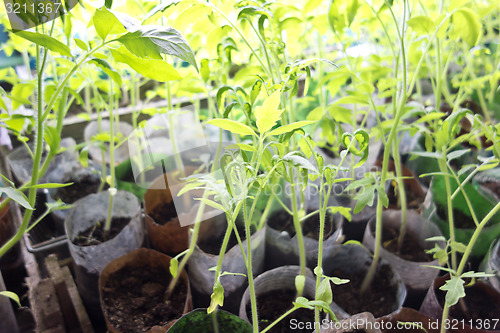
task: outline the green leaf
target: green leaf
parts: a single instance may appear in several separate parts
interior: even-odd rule
[[[251,90],[250,97],[250,104],[253,105],[261,90],[262,85],[262,81],[261,80],[257,80],[253,85]]]
[[[105,40],[108,35],[113,34],[121,34],[127,32],[127,30],[135,30],[136,27],[140,26],[140,22],[137,20],[125,14],[112,11],[103,6],[103,7],[96,9],[92,20],[97,33],[101,39]]]
[[[464,150],[459,150],[450,152],[447,156],[449,162],[450,161],[454,159],[458,158],[470,152],[471,149],[462,149]]]
[[[335,277],[328,277],[329,280],[333,283],[337,285],[340,285],[345,284],[350,282],[350,280],[348,279],[342,279]]]
[[[82,40],[77,38],[74,38],[75,44],[81,49],[85,51],[88,51],[89,49],[88,45]]]
[[[255,114],[257,127],[260,133],[263,134],[269,130],[275,125],[277,121],[281,119],[281,115],[284,110],[283,109],[279,110],[281,91],[276,91],[267,98],[264,102],[262,106],[257,106],[255,109]]]
[[[470,272],[466,272],[461,275],[462,278],[483,278],[495,276],[494,274],[491,274],[483,272],[478,272],[468,271]]]
[[[222,211],[225,211],[225,208],[221,205],[213,201],[206,198],[196,198],[196,200],[202,201],[202,202],[211,207]]]
[[[228,119],[212,119],[207,122],[207,124],[210,124],[221,128],[225,130],[227,130],[234,134],[245,135],[255,135],[256,137],[256,133],[248,126],[232,120]]]
[[[236,144],[232,144],[226,147],[226,149],[240,149],[246,151],[256,152],[256,149],[253,147],[247,144],[239,143],[234,143]]]
[[[332,304],[333,298],[332,291],[330,281],[329,279],[323,279],[320,283],[320,284],[316,292],[316,296],[315,299],[319,301],[323,301],[328,304]]]
[[[289,162],[293,164],[294,166],[299,167],[318,173],[318,170],[314,167],[310,161],[301,156],[297,155],[297,153],[296,152],[293,152],[289,153],[283,157],[283,161]]]
[[[27,31],[16,31],[15,33],[16,35],[48,49],[52,51],[60,54],[64,56],[72,57],[71,51],[70,51],[69,47],[61,42],[54,38],[40,33]]]
[[[460,8],[452,14],[452,19],[454,28],[451,34],[451,38],[456,38],[460,37],[467,43],[470,48],[476,45],[478,41],[481,34],[482,26],[481,22],[478,15],[470,9],[466,8]]]
[[[445,299],[446,303],[450,307],[458,303],[460,298],[465,297],[464,282],[461,278],[456,276],[452,276],[449,280],[447,280],[445,284],[438,289],[446,291],[446,295]]]
[[[466,252],[467,246],[459,242],[453,241],[450,243],[450,247],[457,252],[464,253]]]
[[[38,184],[30,186],[26,186],[26,188],[32,188],[39,189],[43,188],[45,189],[60,188],[70,186],[74,184],[72,183],[44,183],[42,184]]]
[[[16,302],[19,307],[21,307],[20,299],[19,299],[18,295],[12,292],[8,291],[0,291],[0,295],[7,297],[11,299]]]
[[[268,135],[279,135],[281,134],[290,132],[294,130],[313,123],[316,121],[298,121],[287,125],[281,126],[275,129],[268,133]]]
[[[37,86],[31,83],[20,83],[13,86],[11,93],[12,106],[14,110],[18,108],[20,106],[24,104],[31,104],[31,102],[27,99],[32,96],[35,88]],[[22,120],[23,124],[24,124],[24,119]]]
[[[178,259],[174,258],[171,258],[170,262],[169,269],[171,276],[175,278],[177,276],[178,270],[178,263],[179,265]]]
[[[369,187],[371,188],[366,188],[357,194],[356,193],[355,199],[357,200],[356,203],[354,210],[354,214],[356,214],[360,212],[365,206],[372,206],[375,197],[374,192],[374,187]]]
[[[87,62],[94,64],[100,68],[112,79],[120,86],[122,86],[122,80],[120,74],[112,68],[110,64],[106,61],[101,59],[96,58],[92,58]]]
[[[201,60],[200,67],[200,72],[202,79],[205,83],[207,83],[210,77],[210,74],[209,63],[208,59],[205,58]]]
[[[183,60],[191,64],[198,70],[198,67],[192,50],[186,41],[182,36],[179,31],[171,27],[153,26],[146,25],[144,26],[137,27],[135,31],[128,33],[117,39],[133,53],[138,56],[144,58],[161,59],[160,53],[174,56]]]
[[[181,1],[179,0],[170,0],[163,3],[161,3],[157,5],[151,10],[147,13],[143,20],[143,22],[147,21],[150,18],[160,12],[163,12],[168,8],[173,5],[175,5]]]
[[[207,313],[211,313],[217,309],[217,306],[222,306],[224,301],[224,289],[222,285],[219,280],[217,280],[214,285],[213,290],[213,292],[211,296],[211,302],[209,308],[207,309]]]
[[[0,187],[0,193],[4,193],[9,197],[20,205],[27,209],[31,210],[35,209],[31,206],[23,192],[11,187]]]
[[[434,32],[434,23],[432,19],[426,16],[416,16],[408,20],[408,25],[418,34],[423,34],[421,35],[429,34],[433,32]]]
[[[302,297],[298,297],[294,303],[293,301],[294,307],[299,308],[313,309],[315,307],[309,304],[310,302],[306,298]]]
[[[126,64],[139,73],[147,77],[160,82],[164,82],[182,79],[181,75],[177,72],[173,66],[162,60],[152,59],[146,59],[137,57],[131,53],[126,48],[122,47],[116,50],[112,49],[110,50],[115,60]]]

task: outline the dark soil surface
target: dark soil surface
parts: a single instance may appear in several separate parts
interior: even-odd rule
[[[78,234],[73,243],[79,246],[88,246],[97,245],[102,243],[113,238],[120,233],[123,228],[130,222],[130,218],[112,218],[111,223],[111,227],[109,233],[105,236],[104,229],[105,220],[99,222],[93,227],[89,228],[82,232]]]
[[[292,237],[296,234],[295,229],[293,223],[293,217],[285,211],[281,210],[274,213],[269,217],[268,225],[272,228],[280,232],[285,231]],[[315,214],[304,221],[302,225],[303,235],[317,240],[319,239],[319,214]],[[327,213],[325,219],[324,240],[331,236],[335,232],[334,215]]]
[[[477,288],[473,286],[465,289],[466,296],[461,300],[464,300],[467,313],[463,312],[459,304],[457,304],[450,309],[450,317],[459,320],[463,320],[467,323],[470,319],[472,324],[484,324],[485,319],[496,320],[500,318],[500,307],[493,297],[486,292],[481,288]],[[444,304],[445,292],[438,289],[436,293],[442,307]],[[493,325],[491,325],[491,330],[493,330]],[[480,328],[485,329],[485,327],[477,327]],[[496,328],[498,330],[498,324]]]
[[[111,276],[103,290],[103,307],[111,324],[119,331],[125,333],[147,332],[154,325],[164,326],[170,321],[178,318],[182,316],[187,293],[187,287],[181,279],[177,285],[169,299],[166,298],[166,292],[170,279],[170,274],[162,269],[156,268],[145,267],[133,268],[126,267],[116,272]]]
[[[287,311],[292,308],[297,295],[295,290],[277,290],[262,294],[257,297],[257,311],[259,315],[259,330],[262,330],[277,319]],[[291,320],[295,318],[297,323],[311,323],[307,326],[313,327],[314,319],[314,310],[311,310],[302,308],[295,311],[283,319],[268,331],[271,333],[288,333],[292,331]],[[293,332],[313,332],[315,329],[302,329],[304,330],[294,329]],[[247,304],[247,316],[251,321],[251,305]]]
[[[454,209],[453,212],[453,216],[455,228],[466,229],[476,228],[474,222],[471,217],[468,216],[464,213],[458,210]],[[447,209],[439,205],[437,205],[437,209],[438,215],[443,221],[448,221],[447,214]]]
[[[164,225],[171,221],[177,217],[177,214],[173,202],[169,202],[171,203],[164,203],[166,204],[156,206],[149,215],[154,221],[156,223],[160,225]]]
[[[425,249],[421,246],[417,239],[415,239],[414,235],[406,232],[404,237],[402,246],[400,251],[398,253],[398,241],[399,231],[392,229],[383,229],[383,245],[385,249],[397,255],[401,258],[409,261],[418,262],[429,262],[433,260],[432,255],[425,253]]]
[[[270,215],[268,222],[268,226],[280,232],[285,231],[292,237],[295,235],[295,229],[293,224],[293,220],[292,216],[283,210],[278,210]]]
[[[320,227],[319,214],[315,214],[304,221],[302,227],[304,236],[312,238],[319,241],[319,231]],[[334,219],[334,215],[327,213],[325,217],[325,224],[324,235],[323,240],[324,240],[331,236],[335,231]]]
[[[346,274],[339,271],[333,271],[332,276],[344,279],[350,279],[349,283],[341,285],[336,285],[332,284],[333,296],[333,301],[350,314],[354,314],[367,311],[372,313],[376,317],[380,317],[389,314],[394,310],[393,305],[397,299],[394,291],[390,286],[390,282],[392,278],[392,273],[389,267],[384,264],[378,271],[368,290],[364,294],[360,294],[360,288],[366,275],[360,273],[354,274]]]
[[[86,175],[77,179],[72,179],[64,180],[64,183],[72,183],[74,184],[66,187],[59,188],[55,199],[60,198],[64,202],[69,204],[73,203],[79,199],[93,193],[97,193],[99,189],[100,183],[100,179],[94,175]]]

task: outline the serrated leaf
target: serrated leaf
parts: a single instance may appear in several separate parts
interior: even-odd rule
[[[454,159],[458,158],[470,152],[470,149],[462,149],[464,150],[459,150],[450,152],[447,156],[449,161],[453,160]]]
[[[446,295],[445,299],[446,303],[450,307],[458,303],[460,298],[465,297],[464,282],[461,278],[456,276],[452,276],[449,280],[447,280],[445,284],[438,289],[446,291]]]
[[[168,8],[173,5],[175,5],[181,1],[179,0],[170,0],[163,3],[161,3],[157,5],[147,13],[143,20],[143,22],[147,21],[150,18],[156,14],[164,11]]]
[[[188,43],[182,36],[178,30],[168,27],[149,25],[137,27],[134,32],[130,32],[122,36],[118,40],[125,45],[129,51],[141,58],[161,59],[160,53],[174,56],[187,62],[194,66],[198,71],[198,67],[192,50]]]
[[[52,51],[68,57],[72,57],[71,51],[70,51],[69,47],[61,42],[54,38],[40,33],[27,31],[16,31],[15,34],[20,37],[46,48]]]
[[[245,135],[254,135],[256,136],[255,132],[248,126],[232,120],[228,119],[212,119],[207,122],[207,124],[210,124],[221,128],[229,131],[234,134]]]
[[[363,190],[355,196],[356,202],[356,204],[354,210],[354,214],[356,214],[360,212],[365,206],[372,206],[375,197],[374,190],[372,187],[371,189],[367,190]]]
[[[463,253],[466,251],[467,247],[467,246],[459,242],[453,241],[450,243],[450,247],[454,250],[458,252]]]
[[[173,66],[162,60],[139,58],[128,51],[124,46],[116,50],[112,49],[110,50],[115,60],[126,64],[139,73],[147,77],[160,82],[164,82],[182,79],[181,75],[177,72]]]
[[[10,198],[16,202],[20,205],[27,209],[32,210],[34,209],[30,204],[27,199],[25,195],[20,191],[11,187],[0,187],[0,193],[4,193]]]
[[[470,272],[466,272],[461,275],[462,278],[483,278],[495,276],[496,275],[488,273],[482,272],[478,272],[468,271]]]
[[[262,106],[257,106],[255,109],[255,114],[257,127],[260,133],[263,134],[269,130],[275,125],[277,121],[281,119],[281,115],[284,110],[283,109],[279,110],[280,100],[281,95],[280,91],[276,91],[267,98],[264,102]]]

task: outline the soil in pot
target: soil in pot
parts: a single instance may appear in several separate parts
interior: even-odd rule
[[[292,304],[295,300],[297,296],[297,291],[289,289],[285,290],[273,290],[262,294],[257,297],[257,307],[259,322],[259,330],[263,330],[281,316],[285,312],[292,308]],[[289,322],[293,319],[302,323],[314,322],[314,310],[302,308],[295,311],[283,319],[267,332],[274,333],[283,333],[290,332],[291,327]],[[251,305],[247,304],[247,317],[252,319],[251,309]],[[304,329],[295,331],[299,332],[313,332],[313,329]]]
[[[98,245],[108,240],[113,239],[116,235],[120,233],[123,228],[130,222],[130,218],[122,218],[114,217],[111,221],[111,227],[107,235],[104,231],[105,220],[99,222],[94,226],[87,229],[79,233],[73,241],[74,244],[80,246],[87,246]]]
[[[58,189],[58,192],[54,199],[60,198],[63,202],[70,204],[90,194],[98,192],[101,183],[99,176],[91,174],[85,174],[80,177],[76,176],[74,177],[70,177],[64,180],[63,183],[74,183],[72,185]]]
[[[150,216],[154,221],[156,223],[160,225],[165,225],[170,222],[177,222],[179,221],[174,219],[177,217],[177,213],[175,207],[172,203],[164,203],[166,204],[156,206],[149,214]]]
[[[284,210],[280,210],[273,213],[269,219],[268,224],[270,227],[280,232],[285,231],[292,237],[296,235],[295,229],[293,223],[293,217]],[[302,228],[304,237],[309,237],[318,241],[319,237],[319,227],[320,223],[319,218],[319,214],[314,214],[314,215],[305,220],[302,224]],[[334,217],[331,213],[327,213],[325,217],[325,221],[324,240],[331,236],[336,229]]]
[[[104,304],[108,310],[108,319],[113,326],[124,333],[129,333],[146,332],[152,327],[156,325],[165,326],[173,318],[178,318],[182,316],[184,308],[178,306],[185,302],[187,294],[187,287],[182,279],[179,280],[177,285],[169,298],[166,297],[166,291],[170,282],[170,273],[158,267],[152,268],[145,265],[144,269],[125,267],[114,273],[109,277],[108,282],[103,289],[103,300]]]
[[[364,274],[354,273],[346,273],[336,270],[330,275],[344,279],[350,279],[349,283],[341,285],[336,285],[332,284],[333,297],[334,302],[338,304],[342,309],[349,313],[358,313],[364,311],[371,312],[376,318],[394,311],[393,304],[397,303],[396,296],[391,285],[393,278],[392,271],[388,264],[383,264],[377,272],[369,288],[361,295],[360,290],[361,286],[365,277]]]
[[[432,256],[426,253],[424,248],[421,246],[419,241],[415,238],[414,234],[406,232],[403,241],[403,245],[398,252],[398,241],[399,233],[394,229],[383,228],[383,240],[382,244],[384,248],[392,253],[397,254],[401,258],[409,261],[418,262],[428,262],[433,261]]]
[[[197,243],[198,247],[206,253],[213,255],[220,255],[220,249],[222,245],[225,234],[221,233],[222,234],[216,234],[211,237],[200,237]],[[238,244],[236,236],[233,230],[230,236],[229,241],[227,246],[227,250],[231,249]],[[237,225],[237,229],[241,240],[244,245],[246,240],[245,235],[245,231],[243,226]],[[254,232],[252,229],[251,231],[252,235]]]

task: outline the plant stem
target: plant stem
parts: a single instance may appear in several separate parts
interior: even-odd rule
[[[300,269],[300,274],[305,276],[306,272],[306,261],[305,248],[303,239],[302,226],[299,219],[298,212],[296,192],[294,178],[294,168],[290,172],[290,178],[292,179],[291,186],[292,202],[293,222],[297,238],[299,249],[300,255],[299,259]]]
[[[246,262],[247,270],[247,275],[249,287],[250,294],[253,330],[254,333],[258,333],[259,331],[258,319],[256,297],[254,283],[253,278],[252,259],[251,234],[250,225],[250,221],[248,221],[246,217],[247,213],[246,200],[243,200],[244,221],[245,227],[246,236],[247,254]]]
[[[110,230],[111,226],[112,216],[112,212],[114,197],[116,193],[115,184],[115,158],[114,160],[115,138],[114,133],[115,127],[113,114],[114,104],[114,92],[113,81],[110,77],[110,86],[108,112],[109,110],[110,134],[109,154],[110,158],[110,184],[109,195],[108,210],[106,219],[104,227],[104,234],[106,238]]]
[[[455,233],[453,211],[453,206],[451,196],[451,188],[450,181],[448,176],[444,176],[446,198],[447,202],[447,214],[449,227],[450,237],[450,241],[455,241]],[[447,173],[446,157],[445,153],[438,161],[439,168],[442,173]],[[451,251],[451,263],[452,269],[456,270],[457,266],[457,257],[456,252],[452,246]]]
[[[401,250],[406,231],[407,221],[407,200],[405,186],[403,177],[404,177],[401,165],[399,150],[399,143],[397,139],[393,143],[393,155],[397,180],[397,188],[399,197],[399,201],[401,210],[401,227],[399,233],[397,246],[398,254]]]
[[[282,315],[272,323],[263,330],[262,329],[261,333],[265,333],[267,332],[279,322],[292,313],[298,308],[294,307],[293,307]]]
[[[465,268],[468,259],[474,246],[477,241],[479,236],[483,229],[486,225],[491,219],[500,209],[500,201],[494,207],[483,219],[479,224],[475,230],[472,236],[460,261],[460,263],[456,272],[456,276],[461,276]],[[445,302],[443,309],[441,331],[441,333],[445,333],[446,331],[444,323],[448,318],[449,308],[449,304]]]

